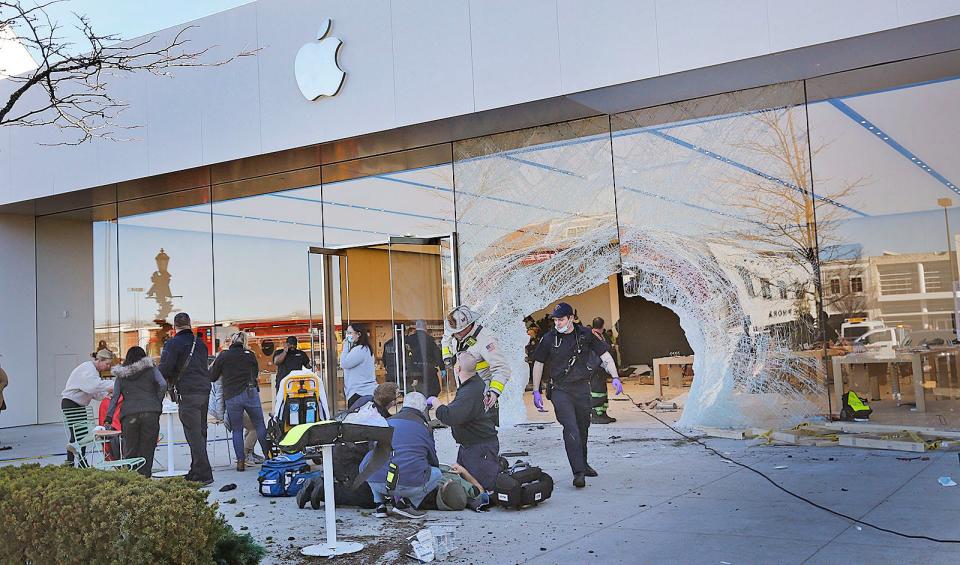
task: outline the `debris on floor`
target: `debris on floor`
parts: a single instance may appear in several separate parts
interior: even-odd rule
[[[761,439],[770,445],[827,446],[838,446],[923,453],[927,451],[960,448],[960,431],[940,430],[928,427],[901,426],[852,422],[805,422],[793,428],[784,430],[756,428],[736,429],[725,429],[705,427],[699,429],[708,437],[730,439]]]
[[[426,563],[444,559],[456,551],[454,530],[456,526],[435,524],[418,531],[415,535],[408,537],[413,553],[407,555],[421,562]]]
[[[953,481],[951,477],[947,476],[943,476],[938,479],[939,485],[946,487],[950,487],[957,486],[957,482]]]

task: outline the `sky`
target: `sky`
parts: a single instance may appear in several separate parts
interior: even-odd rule
[[[150,2],[123,0],[66,0],[46,8],[48,14],[62,25],[63,37],[82,48],[84,35],[75,29],[77,20],[73,13],[88,15],[95,32],[100,35],[118,34],[124,39],[136,37],[200,18],[248,3],[253,0],[165,0],[161,2]]]

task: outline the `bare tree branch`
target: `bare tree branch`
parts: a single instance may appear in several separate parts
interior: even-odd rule
[[[75,139],[57,144],[76,145],[97,137],[118,140],[115,132],[139,127],[118,124],[115,119],[129,105],[108,91],[107,77],[144,72],[163,77],[172,76],[174,69],[189,67],[213,67],[225,65],[238,58],[254,55],[258,50],[245,50],[223,59],[207,60],[212,46],[200,49],[191,49],[187,34],[194,26],[187,26],[179,30],[171,40],[161,41],[156,34],[121,44],[119,36],[97,34],[87,16],[74,13],[77,28],[84,35],[86,52],[77,55],[75,47],[59,35],[60,25],[49,17],[47,8],[64,0],[33,3],[6,0],[0,2],[0,28],[13,31],[13,38],[39,57],[37,69],[25,74],[7,77],[7,81],[15,86],[5,101],[0,98],[0,126],[53,126],[76,134]]]

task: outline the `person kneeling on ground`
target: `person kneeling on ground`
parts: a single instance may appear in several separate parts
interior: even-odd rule
[[[426,399],[421,393],[412,392],[405,395],[403,409],[386,421],[394,430],[392,442],[393,454],[390,462],[374,473],[367,480],[377,505],[375,517],[386,517],[391,514],[409,518],[420,518],[426,513],[417,509],[427,494],[436,488],[442,476],[432,434],[425,416],[427,404]],[[388,468],[391,462],[397,468],[396,487],[388,490]],[[365,468],[371,458],[369,453],[361,465],[361,471]],[[388,508],[388,499],[392,504],[392,508]]]
[[[482,486],[485,491],[492,491],[499,469],[498,457],[499,447],[497,430],[491,417],[484,406],[484,400],[486,385],[477,374],[476,365],[480,360],[468,352],[463,352],[458,355],[456,374],[460,384],[453,401],[448,405],[441,405],[436,408],[436,417],[443,423],[451,427],[452,435],[459,445],[457,463],[468,471]],[[430,400],[431,405],[438,401],[434,396]]]

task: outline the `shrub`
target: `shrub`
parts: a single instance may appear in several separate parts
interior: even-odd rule
[[[203,564],[218,563],[257,563],[263,551],[251,539],[242,540],[206,501],[208,493],[195,488],[182,479],[154,481],[128,471],[103,471],[54,466],[27,465],[0,468],[0,563],[92,563],[105,564],[160,563]],[[254,561],[221,560],[215,551],[221,538],[226,539],[223,548],[244,547],[239,555],[251,555],[247,545],[261,550]]]

